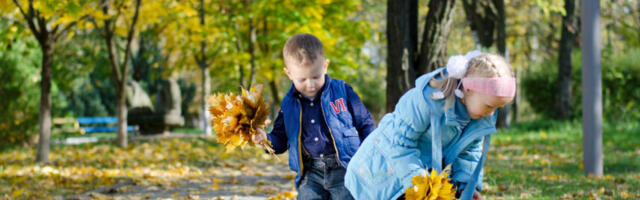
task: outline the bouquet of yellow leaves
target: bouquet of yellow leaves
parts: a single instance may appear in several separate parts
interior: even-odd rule
[[[408,200],[446,200],[455,199],[455,188],[453,188],[453,184],[449,181],[448,177],[451,165],[448,165],[439,175],[434,168],[433,170],[432,168],[430,176],[426,174],[422,176],[420,175],[412,177],[412,182],[414,186],[409,188],[405,192],[405,198]]]
[[[262,90],[262,86],[259,85],[255,87],[251,87],[249,91],[242,88],[242,95],[236,95],[231,93],[225,94],[215,94],[207,97],[206,101],[210,106],[209,111],[212,116],[211,121],[213,125],[213,129],[216,134],[218,142],[223,143],[227,151],[233,150],[234,148],[239,146],[242,148],[247,144],[254,146],[252,138],[258,134],[258,129],[263,129],[271,122],[267,118],[270,113],[269,107],[263,99]],[[274,151],[271,147],[269,140],[264,140],[258,145],[262,146],[274,156]]]

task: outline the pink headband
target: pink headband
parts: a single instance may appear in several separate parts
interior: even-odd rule
[[[485,78],[475,77],[468,77],[462,79],[462,83],[465,89],[470,89],[470,90],[493,96],[504,97],[514,97],[516,90],[516,79],[512,77]]]

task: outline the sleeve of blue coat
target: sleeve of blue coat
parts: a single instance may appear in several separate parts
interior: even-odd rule
[[[386,153],[388,155],[394,170],[401,174],[396,174],[401,180],[405,187],[410,187],[412,176],[420,175],[425,172],[426,167],[426,163],[422,163],[420,156],[420,151],[418,148],[418,141],[421,136],[425,134],[430,123],[430,111],[427,103],[421,90],[414,88],[406,92],[399,100],[392,115],[393,119],[391,125],[392,129],[377,127],[382,128],[384,132],[389,132],[392,145]]]
[[[360,136],[361,142],[376,128],[375,123],[370,113],[361,100],[358,95],[349,84],[346,84],[347,102],[349,111],[352,115],[354,126],[357,130]]]
[[[482,151],[482,146],[484,137],[482,137],[473,141],[454,161],[452,168],[452,181],[459,184],[458,189],[460,191],[465,187],[467,183],[472,177],[473,172],[478,164],[481,157]],[[480,191],[482,186],[483,170],[481,170],[476,186],[476,190]]]
[[[287,143],[287,137],[285,129],[283,114],[282,109],[277,115],[276,119],[273,125],[273,130],[268,134],[267,135],[268,139],[271,143],[273,148],[274,149],[276,154],[280,154],[285,152],[288,148]]]

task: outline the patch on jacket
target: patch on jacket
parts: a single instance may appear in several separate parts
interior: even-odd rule
[[[347,109],[345,105],[344,106],[344,102],[343,98],[338,98],[340,99],[335,100],[335,105],[334,102],[329,102],[331,106],[332,107],[334,112],[337,114],[343,111],[347,111]]]

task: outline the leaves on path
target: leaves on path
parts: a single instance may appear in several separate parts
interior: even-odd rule
[[[12,199],[57,199],[78,197],[75,199],[104,199],[103,197],[119,199],[170,198],[204,197],[211,198],[220,196],[224,199],[234,196],[255,196],[265,198],[292,190],[294,183],[288,178],[296,175],[288,169],[286,162],[277,162],[260,148],[251,147],[227,152],[223,145],[210,141],[216,139],[171,138],[135,142],[128,148],[124,149],[105,143],[70,146],[54,146],[50,157],[52,161],[49,165],[35,165],[33,161],[35,148],[23,149],[0,153],[0,194]],[[119,187],[105,190],[103,188],[116,184],[129,183]],[[172,197],[177,193],[179,197]],[[79,196],[73,194],[84,194]]]

